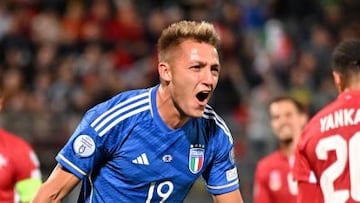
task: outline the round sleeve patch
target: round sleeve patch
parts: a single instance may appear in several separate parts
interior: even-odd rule
[[[73,144],[73,149],[76,154],[77,155],[81,157],[86,157],[90,156],[94,153],[95,149],[95,144],[93,140],[90,136],[86,135],[79,135],[75,140]]]
[[[235,156],[234,149],[233,146],[229,153],[229,158],[232,164],[234,165],[235,163]]]

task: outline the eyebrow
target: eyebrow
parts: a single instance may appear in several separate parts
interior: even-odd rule
[[[214,64],[209,67],[214,68],[219,68],[220,69],[221,68],[220,64]]]

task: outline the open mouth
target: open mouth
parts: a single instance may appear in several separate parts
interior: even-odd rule
[[[205,101],[208,97],[210,93],[209,91],[203,91],[196,94],[197,99],[201,102]]]

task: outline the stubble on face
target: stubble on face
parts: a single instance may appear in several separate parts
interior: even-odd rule
[[[288,145],[292,143],[294,139],[294,131],[289,124],[285,124],[281,126],[280,127],[277,133],[277,135],[278,139],[281,144]]]

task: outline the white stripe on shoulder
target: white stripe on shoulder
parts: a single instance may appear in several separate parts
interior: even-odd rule
[[[61,154],[58,155],[61,160],[62,160],[74,169],[84,176],[88,175],[83,171],[70,161],[67,159]]]
[[[90,125],[97,132],[100,137],[104,135],[116,125],[120,122],[136,114],[150,109],[150,91],[141,94],[130,98],[118,104],[105,112],[95,119]]]
[[[239,183],[239,181],[237,178],[236,180],[228,184],[219,186],[215,186],[207,185],[207,186],[209,189],[218,190],[226,188],[231,187]]]
[[[136,114],[150,109],[150,106],[148,105],[143,107],[142,107],[121,116],[117,119],[109,123],[108,123],[107,127],[103,129],[103,130],[99,132],[99,136],[101,137],[105,134],[113,127],[123,120],[125,120],[125,119],[130,117]]]
[[[110,114],[114,111],[115,111],[119,108],[129,103],[144,97],[146,97],[148,96],[148,92],[141,94],[133,97],[118,104],[113,107],[99,116],[98,118],[91,123],[92,128],[93,127],[101,120],[106,116]]]
[[[231,138],[231,133],[224,120],[219,116],[216,113],[210,106],[209,108],[205,108],[205,111],[202,117],[207,118],[205,119],[210,119],[214,120],[217,125],[224,131],[227,136],[228,134],[231,143],[233,143],[232,136]]]
[[[205,107],[205,112],[210,115],[209,116],[208,118],[211,118],[217,121],[217,124],[223,126],[223,127],[227,133],[228,131],[230,135],[230,131],[225,122],[211,107],[207,105],[206,109]]]
[[[157,90],[156,89],[155,87],[152,87],[149,92],[149,96],[150,100],[149,98],[150,106],[151,107],[150,110],[151,116],[154,117],[154,114],[152,106],[153,106],[152,101],[153,101],[152,96],[153,95],[152,92]],[[156,98],[156,93],[154,94],[155,96]],[[156,101],[154,105],[156,106]],[[155,101],[157,100],[155,99],[154,99]]]
[[[109,121],[123,113],[131,109],[135,109],[137,107],[142,105],[143,104],[147,103],[149,101],[146,99],[144,99],[127,106],[126,106],[123,108],[118,109],[118,110],[113,112],[110,114],[98,124],[96,126],[94,129],[96,130],[94,131],[99,131],[102,127],[108,123],[109,123]],[[93,125],[92,127],[94,127]]]

